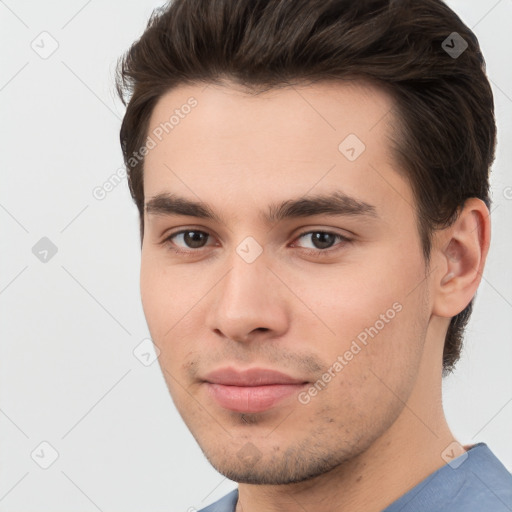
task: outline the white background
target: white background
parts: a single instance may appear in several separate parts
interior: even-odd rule
[[[211,468],[172,404],[157,362],[147,368],[133,356],[133,350],[148,334],[139,294],[140,249],[137,212],[124,178],[102,201],[94,198],[92,192],[122,170],[122,159],[118,135],[124,108],[114,95],[113,76],[116,60],[143,31],[151,11],[164,3],[149,0],[100,2],[83,0],[44,2],[7,0],[0,2],[1,65],[0,70],[1,153],[0,224],[2,231],[0,287],[1,326],[0,365],[0,511],[184,511],[205,506],[236,486]],[[512,422],[512,346],[511,199],[512,173],[512,30],[512,0],[460,0],[447,2],[479,36],[495,96],[499,137],[497,157],[493,170],[493,242],[482,284],[479,290],[463,354],[455,374],[445,381],[445,410],[454,434],[464,445],[484,441],[512,471],[512,444],[509,440]],[[58,42],[58,48],[47,60],[40,57],[30,45],[45,30]],[[31,248],[43,237],[48,237],[59,250],[46,264],[35,257]],[[40,462],[52,455],[50,448],[36,450],[44,440],[58,452],[59,458],[45,471],[30,456],[35,449]]]

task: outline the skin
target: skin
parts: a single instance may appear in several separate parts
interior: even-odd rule
[[[490,230],[489,212],[481,200],[469,199],[455,224],[434,234],[430,268],[424,262],[416,222],[413,192],[397,166],[390,149],[393,123],[392,100],[385,92],[365,83],[319,83],[268,91],[254,98],[233,85],[184,85],[165,94],[153,109],[148,134],[193,96],[199,104],[146,155],[144,181],[145,201],[164,191],[209,204],[224,222],[180,215],[145,215],[140,281],[143,307],[152,339],[160,351],[159,361],[174,403],[208,460],[219,472],[239,483],[238,512],[307,510],[379,512],[445,463],[442,453],[455,439],[444,418],[441,395],[443,345],[450,318],[467,306],[479,284],[489,246]],[[293,395],[265,412],[248,414],[226,410],[210,398],[201,379],[208,372],[221,367],[275,369],[314,384],[351,345],[352,341],[398,302],[402,309],[305,405]],[[338,190],[374,206],[379,217],[313,215],[266,225],[260,215],[271,203]],[[337,148],[350,132],[363,141],[367,149],[352,163]],[[351,238],[350,243],[334,238],[330,254],[324,255],[311,234],[299,237],[305,231],[336,233]],[[252,263],[247,263],[235,249],[249,235],[264,249]],[[182,234],[163,244],[166,238],[184,228],[208,233],[201,248],[189,245]],[[177,255],[171,247],[197,252]],[[455,443],[455,457],[467,449]]]

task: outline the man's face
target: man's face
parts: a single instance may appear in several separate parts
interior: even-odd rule
[[[430,315],[428,292],[411,188],[398,172],[390,151],[392,102],[384,92],[361,84],[319,84],[268,91],[254,98],[234,88],[215,86],[183,86],[164,95],[153,110],[148,133],[156,144],[146,156],[144,183],[146,205],[158,195],[167,194],[207,206],[216,218],[182,213],[165,215],[166,201],[153,202],[152,213],[145,212],[141,272],[141,292],[144,312],[153,341],[161,351],[159,361],[174,403],[207,458],[218,471],[238,482],[278,484],[302,481],[328,471],[366,450],[395,423],[415,386]],[[266,373],[266,381],[244,371],[254,369],[276,370],[294,380],[290,383]],[[343,212],[334,213],[333,201],[306,202],[337,193],[353,199],[340,201]],[[162,137],[162,125],[179,109],[171,129]],[[299,200],[304,201],[286,211],[279,204]],[[235,375],[214,376],[212,372],[230,368]],[[183,107],[191,96],[198,102],[193,108]]]

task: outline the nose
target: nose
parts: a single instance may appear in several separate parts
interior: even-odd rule
[[[222,337],[235,341],[248,342],[264,334],[265,338],[281,336],[288,328],[289,313],[285,290],[273,271],[268,266],[263,253],[254,261],[249,263],[235,253],[229,262],[229,270],[212,292],[211,301],[206,320],[207,327]]]

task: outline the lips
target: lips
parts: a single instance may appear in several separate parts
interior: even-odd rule
[[[274,370],[255,368],[243,371],[237,371],[232,367],[218,369],[208,374],[204,378],[205,381],[218,384],[236,386],[259,386],[279,384],[302,384],[306,381],[302,379],[296,379],[283,373]]]
[[[238,412],[255,413],[264,411],[277,405],[283,400],[300,391],[307,383],[302,379],[298,379],[277,371],[268,369],[255,368],[243,371],[238,371],[230,367],[216,370],[208,374],[204,378],[207,392],[222,408]]]

